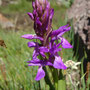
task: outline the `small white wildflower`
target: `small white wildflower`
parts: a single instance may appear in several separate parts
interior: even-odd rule
[[[68,68],[77,69],[79,68],[76,66],[81,64],[81,62],[75,62],[71,60],[68,60],[68,62],[67,60],[65,64]]]

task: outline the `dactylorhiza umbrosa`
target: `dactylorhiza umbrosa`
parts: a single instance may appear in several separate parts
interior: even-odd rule
[[[28,47],[31,48],[32,48],[33,46],[34,50],[32,57],[32,60],[28,61],[28,66],[39,66],[37,74],[35,80],[37,81],[45,77],[45,70],[44,72],[43,67],[48,66],[49,66],[53,68],[60,69],[67,69],[58,53],[63,48],[72,48],[72,47],[66,39],[61,36],[66,32],[70,30],[70,27],[68,25],[62,26],[58,29],[56,30],[52,30],[52,25],[51,27],[52,21],[52,20],[54,13],[54,8],[53,10],[50,6],[50,3],[46,0],[35,0],[35,3],[34,1],[32,2],[33,12],[31,13],[29,12],[28,14],[30,17],[34,22],[34,29],[36,34],[34,35],[30,34],[22,35],[22,38],[29,39],[29,40],[36,39],[36,42],[31,41],[29,42],[28,43]],[[59,39],[60,43],[56,43]],[[61,49],[60,47],[61,45]]]

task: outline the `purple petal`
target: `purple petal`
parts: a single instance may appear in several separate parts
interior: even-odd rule
[[[51,42],[55,42],[54,41],[59,39],[57,38],[59,37],[55,36],[51,38]]]
[[[45,52],[40,52],[40,54],[44,57],[45,57],[47,56],[43,53]]]
[[[40,25],[41,27],[42,25],[42,24],[40,20],[39,21],[39,16],[36,20],[36,23]]]
[[[39,63],[32,63],[28,64],[28,66],[41,66],[41,64]]]
[[[45,7],[49,9],[50,7],[50,3],[46,0],[47,4],[46,3],[47,6]],[[45,0],[44,1],[45,3]]]
[[[55,53],[56,53],[62,50],[61,48],[56,48],[54,52]]]
[[[46,10],[44,12],[43,17],[42,15],[43,23],[47,21],[49,16],[49,9],[47,7]],[[45,24],[47,24],[46,22]]]
[[[36,45],[36,43],[34,42],[28,42],[28,47],[35,47]]]
[[[32,2],[32,7],[35,8],[35,2]]]
[[[33,59],[36,59],[39,54],[39,52],[35,50],[34,49],[33,55]]]
[[[39,47],[40,52],[48,52],[49,51],[48,48],[44,47]]]
[[[61,44],[63,48],[73,48],[71,44],[70,46],[70,44],[65,38],[61,37],[60,38],[62,42]]]
[[[47,61],[46,64],[48,66],[53,66],[53,64],[51,62]]]
[[[51,9],[50,14],[50,19],[52,19],[54,14],[54,9]]]
[[[50,61],[46,60],[40,60],[40,62],[38,62],[42,65],[40,66],[53,66],[53,65]]]
[[[35,58],[32,60],[26,62],[29,63],[28,66],[47,66],[45,65],[49,66],[53,66],[53,65],[50,61],[46,60],[40,60],[37,58]]]
[[[65,28],[59,35],[58,33],[58,37],[63,35],[63,34],[71,29],[71,27],[67,27],[69,28]]]
[[[36,63],[40,62],[40,60],[36,58],[37,59],[34,59],[26,62],[29,63]]]
[[[33,14],[29,12],[27,14],[29,15],[32,20],[34,20]]]
[[[55,56],[55,60],[53,66],[54,68],[61,69],[67,69],[67,68],[62,61],[61,57],[59,56]]]
[[[58,47],[62,44],[60,43],[58,43],[57,46]]]
[[[35,18],[39,15],[38,14],[35,8],[33,11],[33,15]]]
[[[59,33],[59,36],[64,34],[66,32],[70,30],[71,28],[66,26],[69,26],[67,25],[63,26],[62,25],[59,29],[52,31],[51,35],[58,35]]]
[[[33,58],[38,56],[40,54],[44,57],[46,57],[44,53],[49,51],[48,48],[44,47],[42,47],[38,46],[38,42],[36,46],[35,47],[35,49],[33,54]],[[35,46],[30,44],[29,47],[33,46],[33,47]]]
[[[49,47],[51,50],[52,46],[52,42],[49,43]]]
[[[41,68],[43,67],[39,67],[35,80],[38,81],[43,78],[45,77],[45,73],[43,69]]]
[[[42,41],[43,41],[43,38],[39,37],[35,35],[30,34],[26,34],[21,36],[23,38],[32,40],[33,39],[38,39]]]
[[[61,48],[57,48],[62,44],[60,43],[56,45],[55,41],[54,44],[49,51],[52,55],[53,55],[58,52],[61,51]]]
[[[29,63],[28,66],[41,66],[40,60],[36,58],[36,59],[28,61],[27,62]]]

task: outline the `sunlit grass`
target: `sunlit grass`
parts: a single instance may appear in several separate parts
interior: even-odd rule
[[[34,80],[37,70],[36,72],[37,67],[34,68],[30,67],[27,66],[27,62],[25,62],[32,59],[31,55],[32,57],[33,50],[28,48],[27,46],[27,42],[28,40],[23,39],[22,40],[21,35],[26,34],[22,32],[16,32],[16,33],[12,31],[11,32],[7,32],[7,35],[6,32],[0,32],[0,36],[4,41],[6,45],[7,48],[0,47],[0,58],[2,58],[2,65],[0,62],[0,66],[2,66],[2,69],[5,64],[5,77],[3,77],[3,73],[1,71],[0,74],[0,84],[3,89],[9,88],[10,90],[15,89],[22,88],[20,89],[25,88],[26,90],[26,88],[30,89],[29,88],[33,89],[37,87],[38,83],[36,84],[35,80]]]
[[[10,14],[15,13],[26,13],[30,11],[32,11],[32,2],[27,2],[26,0],[22,0],[16,4],[10,4],[6,6],[0,6],[0,8],[2,12],[2,13],[7,14],[9,14],[12,13]]]

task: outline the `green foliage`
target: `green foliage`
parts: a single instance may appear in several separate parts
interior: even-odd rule
[[[90,83],[90,76],[89,74],[87,82],[86,84],[85,77],[86,73],[85,73],[84,69],[85,70],[87,66],[83,65],[86,63],[85,60],[86,59],[87,60],[88,59],[86,51],[85,46],[84,47],[82,43],[83,48],[79,45],[83,42],[80,41],[80,39],[79,35],[75,36],[73,35],[75,35],[74,32],[73,26],[73,22],[71,19],[71,30],[69,35],[70,35],[73,47],[74,47],[73,50],[74,48],[73,53],[74,56],[72,57],[75,59],[72,59],[76,61],[76,62],[80,61],[81,63],[80,72],[81,78],[80,76],[81,83],[80,81],[81,86],[80,88],[79,86],[80,90],[89,90],[90,85],[89,87]],[[81,49],[83,51],[80,51],[80,47]],[[76,39],[76,37],[77,37],[77,38]],[[76,42],[75,43],[75,41],[76,41]],[[82,53],[83,53],[83,54],[82,55]]]
[[[16,4],[10,4],[4,7],[5,6],[1,6],[0,9],[1,9],[3,13],[8,14],[8,12],[13,13],[20,12],[18,13],[22,12],[26,13],[30,11],[32,11],[32,2],[28,2],[25,0],[21,0]]]
[[[26,44],[27,42],[28,41],[23,39],[22,40],[21,35],[26,34],[21,32],[16,32],[16,33],[12,31],[10,32],[1,32],[0,30],[0,38],[1,36],[3,40],[4,40],[7,47],[7,48],[0,47],[0,58],[2,58],[2,60],[3,64],[0,63],[0,67],[4,68],[3,67],[5,64],[5,78],[3,72],[0,72],[0,87],[1,87],[5,90],[7,89],[12,90],[12,89],[16,90],[21,89],[29,90],[30,89],[35,90],[36,87],[38,90],[39,86],[38,81],[36,84],[36,81],[34,79],[37,72],[36,69],[37,71],[37,67],[28,67],[26,61],[30,60],[32,57],[31,58],[32,53],[32,49],[29,49]]]

